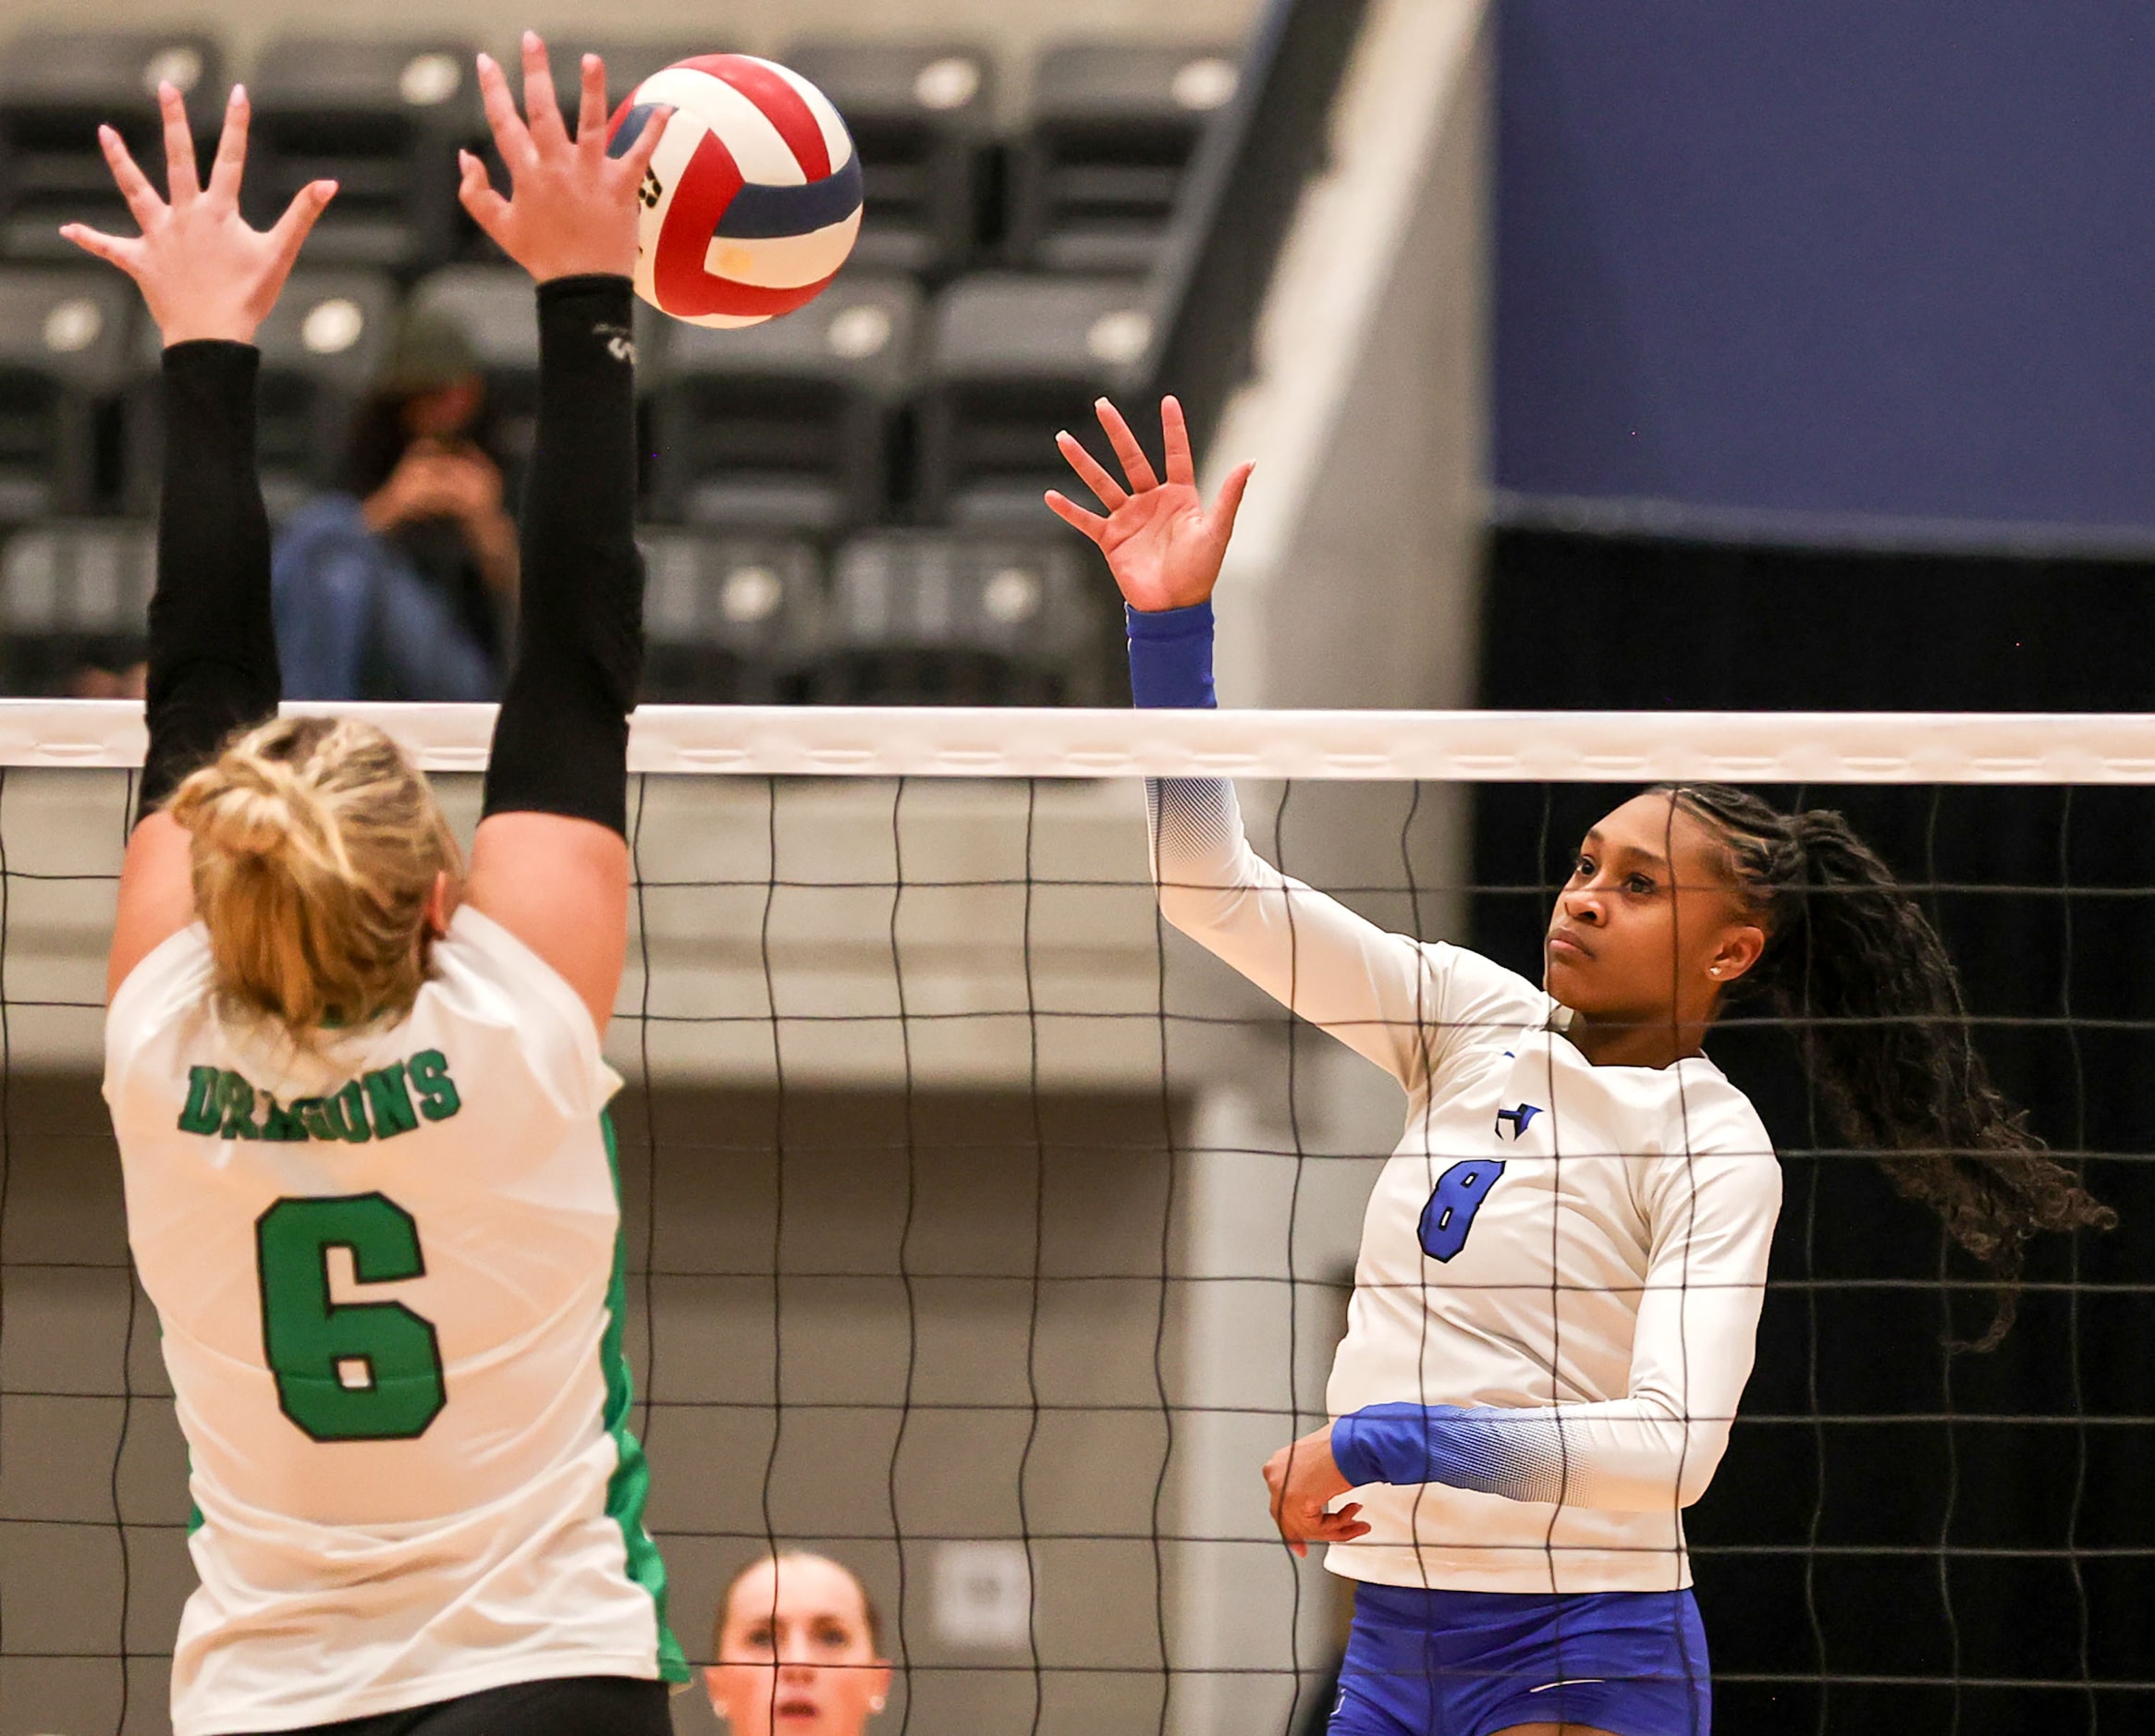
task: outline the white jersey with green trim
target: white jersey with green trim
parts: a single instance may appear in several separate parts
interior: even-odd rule
[[[131,1249],[162,1325],[163,1349],[190,1457],[197,1574],[176,1642],[172,1693],[175,1736],[283,1730],[412,1707],[517,1682],[593,1675],[685,1681],[688,1671],[666,1622],[664,1569],[642,1522],[646,1464],[628,1426],[618,1191],[606,1105],[618,1087],[587,1009],[559,975],[501,926],[467,907],[434,948],[430,976],[408,1019],[307,1051],[219,1013],[206,930],[195,924],[155,948],[123,982],[108,1012],[104,1088],[121,1154]]]

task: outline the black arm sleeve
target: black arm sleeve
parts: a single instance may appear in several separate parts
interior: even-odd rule
[[[163,351],[164,471],[157,539],[157,580],[150,605],[146,718],[149,738],[138,818],[153,811],[236,729],[273,715],[281,694],[272,609],[270,533],[256,471],[255,391],[260,352],[251,345],[200,339],[170,346]]]
[[[537,428],[521,525],[520,611],[514,667],[501,705],[485,784],[484,813],[541,812],[593,821],[625,834],[627,726],[643,665],[643,562],[633,536],[637,473],[630,280],[620,276],[587,275],[546,282],[538,287],[541,352]]]

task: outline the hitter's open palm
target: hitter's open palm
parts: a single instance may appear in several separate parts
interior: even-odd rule
[[[1068,431],[1058,435],[1058,446],[1081,479],[1108,510],[1106,517],[1088,511],[1058,492],[1048,492],[1046,504],[1059,516],[1089,537],[1101,549],[1126,602],[1143,613],[1191,606],[1210,598],[1253,467],[1243,464],[1229,476],[1209,509],[1198,493],[1187,429],[1180,403],[1172,396],[1163,400],[1162,418],[1167,474],[1163,483],[1118,410],[1103,397],[1096,410],[1120,464],[1128,486],[1118,483]]]
[[[337,190],[335,182],[319,179],[300,189],[273,228],[257,232],[239,215],[239,200],[247,149],[250,108],[244,87],[233,87],[207,186],[201,185],[191,129],[179,94],[169,82],[159,85],[169,198],[161,198],[112,127],[99,128],[100,146],[141,234],[137,238],[108,235],[80,224],[63,225],[61,235],[85,251],[126,271],[138,285],[166,345],[202,338],[249,343],[278,298],[309,230]]]

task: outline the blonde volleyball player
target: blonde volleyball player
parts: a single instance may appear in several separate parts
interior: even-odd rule
[[[1800,1026],[1809,1073],[1855,1147],[1879,1152],[1899,1190],[1939,1209],[1951,1233],[2002,1280],[1992,1343],[2006,1326],[2023,1244],[2036,1230],[2106,1223],[2112,1216],[2039,1151],[1967,1042],[1953,969],[1925,917],[1836,813],[1785,813],[1724,788],[1657,789],[1620,804],[1587,833],[1549,918],[1540,986],[1464,949],[1387,933],[1256,858],[1227,782],[1171,779],[1151,787],[1155,871],[1168,920],[1401,1082],[1410,1119],[1368,1205],[1350,1317],[1327,1394],[1333,1423],[1276,1455],[1265,1470],[1278,1527],[1297,1554],[1323,1540],[1330,1570],[1360,1583],[1334,1736],[1701,1736],[1710,1726],[1709,1673],[1680,1520],[1714,1474],[1750,1367],[1782,1184],[1774,1152],[1753,1107],[1703,1053],[1703,1041],[1733,993],[1764,992]],[[1108,510],[1104,518],[1051,494],[1051,507],[1101,546],[1127,603],[1133,688],[1140,706],[1211,705],[1211,595],[1248,471],[1237,471],[1209,511],[1197,494],[1180,408],[1168,401],[1164,484],[1112,406],[1099,408],[1127,484],[1062,435],[1063,453]]]
[[[326,717],[279,720],[267,531],[253,467],[254,335],[332,187],[314,184],[266,236],[237,214],[249,111],[235,90],[208,186],[200,188],[184,112],[163,90],[170,199],[161,201],[108,128],[104,148],[142,231],[140,239],[68,233],[134,276],[163,335],[167,444],[151,642],[142,815],[127,851],[110,962],[106,1072],[136,1266],[157,1309],[199,1515],[190,1544],[200,1579],[176,1639],[171,1696],[178,1736],[330,1729],[348,1736],[657,1736],[670,1730],[666,1682],[688,1676],[665,1619],[665,1572],[641,1522],[647,1473],[627,1423],[618,1194],[604,1110],[618,1082],[600,1055],[626,947],[625,740],[642,651],[630,324],[637,187],[655,128],[618,161],[604,154],[604,71],[586,58],[578,140],[565,129],[537,39],[524,39],[526,125],[492,62],[480,63],[486,107],[515,189],[504,201],[467,159],[463,197],[473,216],[536,281],[542,370],[516,668],[501,708],[469,874],[425,780],[378,729]]]

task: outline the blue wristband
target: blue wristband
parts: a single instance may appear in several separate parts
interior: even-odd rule
[[[1331,1426],[1330,1448],[1338,1470],[1356,1487],[1388,1482],[1379,1456],[1364,1427],[1365,1413],[1358,1412],[1336,1419]]]
[[[1129,660],[1133,703],[1138,709],[1216,708],[1213,669],[1214,614],[1208,601],[1183,608],[1145,613],[1126,605]]]
[[[1561,1427],[1549,1410],[1394,1403],[1370,1406],[1333,1423],[1331,1441],[1334,1461],[1353,1485],[1439,1484],[1519,1501],[1558,1503],[1565,1498],[1567,1461]]]
[[[1339,1419],[1332,1424],[1331,1448],[1336,1465],[1357,1486],[1373,1484],[1411,1485],[1435,1482],[1468,1488],[1489,1489],[1502,1419],[1500,1412],[1444,1405],[1380,1404]]]

